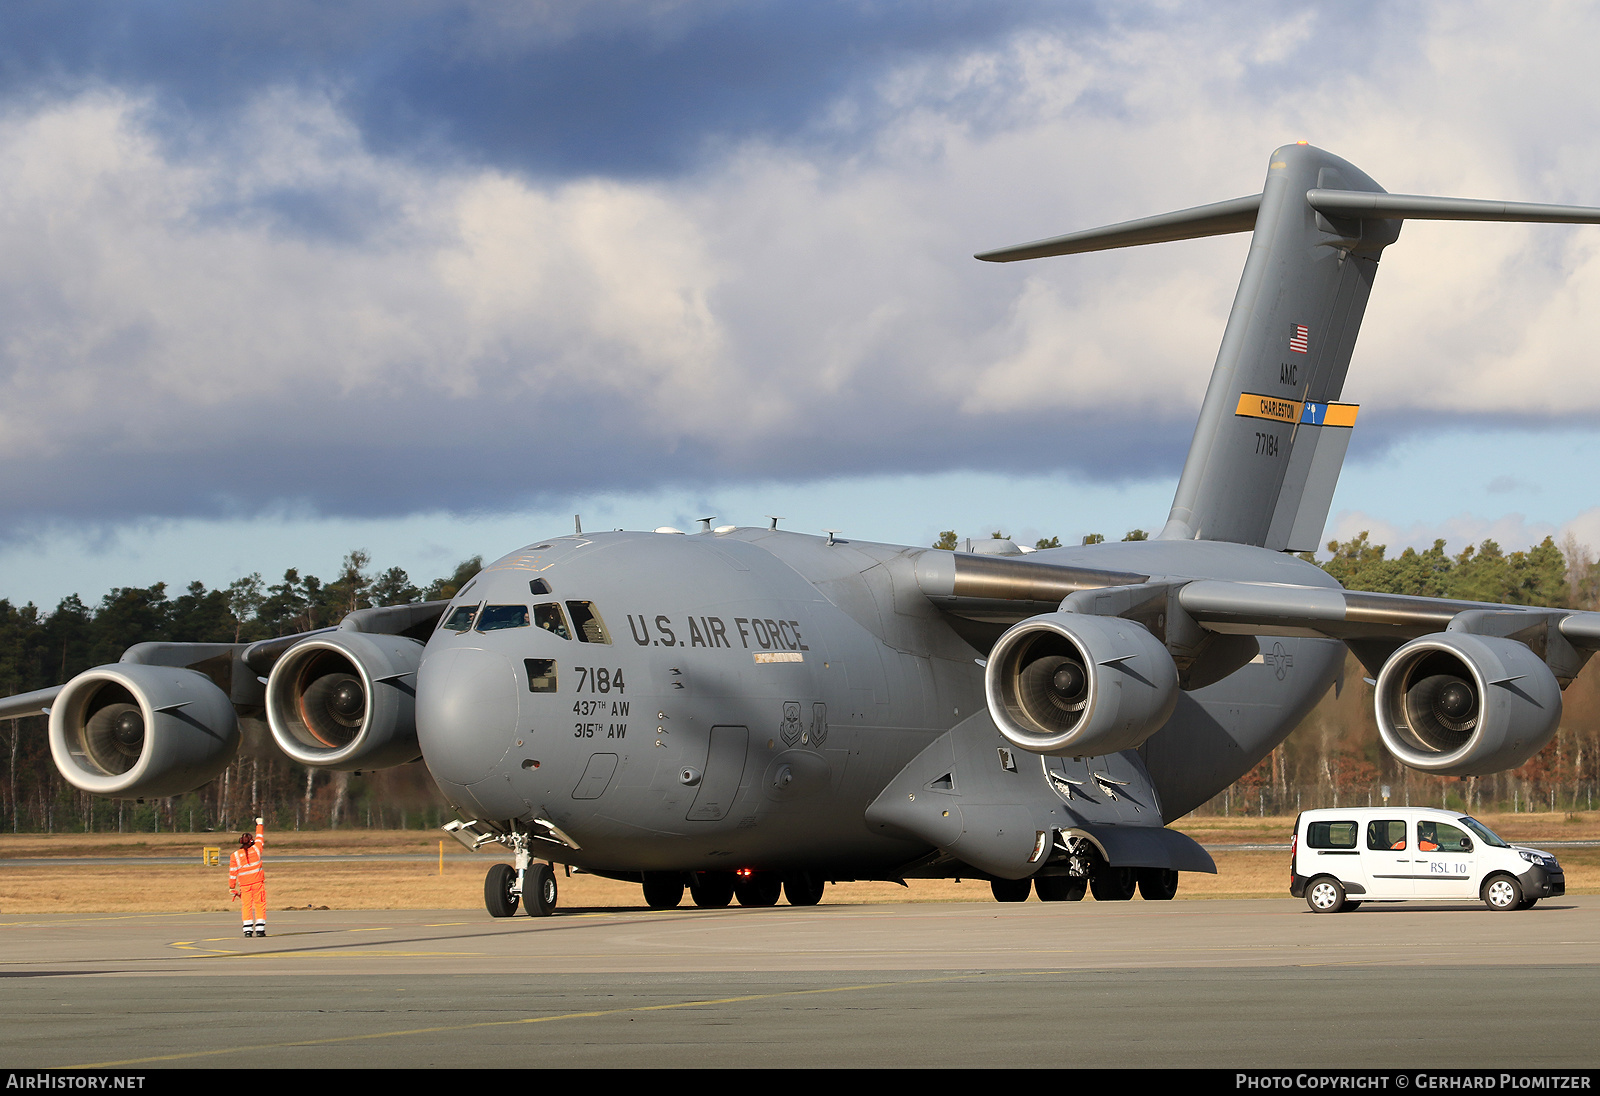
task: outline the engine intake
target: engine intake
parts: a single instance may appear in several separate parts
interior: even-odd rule
[[[1176,668],[1165,646],[1140,624],[1123,619],[1057,612],[1024,620],[1002,635],[990,653],[984,677],[989,711],[1002,734],[1017,747],[1044,755],[1099,756],[1140,745],[1170,718],[1179,692]]]
[[[308,638],[288,649],[274,665],[265,688],[268,724],[279,747],[292,759],[311,766],[343,770],[379,768],[408,762],[420,756],[415,723],[415,678],[424,645],[402,636],[336,631]]]
[[[1480,776],[1516,767],[1535,755],[1557,731],[1562,711],[1561,689],[1551,669],[1525,645],[1512,639],[1448,632],[1421,637],[1402,646],[1384,665],[1376,681],[1376,715],[1382,742],[1399,761],[1418,770],[1448,776]]]
[[[123,798],[150,798],[184,794],[214,779],[234,756],[239,744],[238,720],[228,696],[209,677],[190,669],[132,663],[118,663],[93,668],[73,678],[59,693],[50,711],[49,736],[52,755],[59,772],[73,786],[96,795]]]

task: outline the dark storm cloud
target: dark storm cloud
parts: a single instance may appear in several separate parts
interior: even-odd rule
[[[62,3],[8,6],[0,20],[0,96],[63,94],[101,82],[156,97],[167,136],[178,143],[228,126],[231,115],[265,88],[287,83],[330,91],[373,149],[389,155],[453,156],[506,170],[555,175],[598,173],[629,176],[677,172],[696,164],[707,147],[758,135],[784,140],[817,124],[820,110],[846,92],[863,90],[891,64],[922,56],[978,48],[1024,25],[1098,21],[1093,8],[1065,9],[1042,3],[963,0],[936,3],[823,0],[805,3],[703,3],[489,4],[374,2],[339,5],[182,2],[148,5],[70,0]]]
[[[725,482],[808,482],[861,473],[930,475],[973,468],[1003,475],[1030,476],[1047,467],[1095,482],[1135,479],[1177,468],[1187,444],[1190,422],[1159,423],[1165,442],[1153,445],[1128,422],[1095,415],[1063,422],[1058,415],[1019,415],[954,425],[939,433],[863,432],[855,419],[816,432],[775,434],[763,444],[735,451],[701,440],[625,446],[591,426],[611,413],[605,403],[575,400],[555,406],[527,403],[476,406],[466,422],[426,412],[385,421],[388,446],[369,433],[354,435],[340,431],[337,412],[319,416],[306,404],[269,408],[263,427],[297,418],[303,440],[287,447],[249,426],[228,445],[207,444],[192,451],[182,442],[146,453],[82,450],[71,463],[24,456],[7,462],[7,476],[0,483],[0,508],[8,527],[0,542],[56,521],[89,525],[127,521],[153,514],[171,517],[228,517],[285,509],[351,518],[384,517],[427,507],[463,513],[561,507],[569,500],[671,484],[708,487]]]

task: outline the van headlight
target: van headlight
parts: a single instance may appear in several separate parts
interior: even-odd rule
[[[1538,852],[1521,849],[1516,850],[1520,857],[1527,862],[1543,866],[1547,866],[1552,862],[1553,858],[1548,858]]]

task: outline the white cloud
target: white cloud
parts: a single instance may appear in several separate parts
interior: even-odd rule
[[[539,463],[552,447],[570,459],[564,472],[528,476],[553,492],[654,487],[677,476],[829,475],[882,462],[886,453],[938,453],[938,438],[961,436],[974,464],[987,461],[980,436],[1009,452],[1047,426],[1061,462],[1121,472],[1098,448],[1113,429],[1134,449],[1175,446],[1203,392],[1242,260],[1244,237],[998,267],[971,261],[971,251],[1253,192],[1274,144],[1301,135],[1360,164],[1393,190],[1600,203],[1587,49],[1600,16],[1582,9],[1530,12],[1483,4],[1411,14],[1375,11],[1339,45],[1306,9],[1169,7],[1116,16],[1105,31],[1021,32],[1004,44],[886,69],[871,96],[836,103],[808,134],[752,138],[674,179],[540,178],[375,153],[329,95],[280,87],[248,105],[225,142],[173,141],[157,104],[111,89],[59,100],[17,99],[1,119],[0,246],[0,455],[51,479],[60,496],[157,453],[191,475],[138,503],[139,512],[194,512],[193,496],[219,488],[198,476],[219,454],[308,452],[333,439],[391,457],[402,478],[410,461],[452,462],[436,480],[469,479],[485,464]],[[1600,321],[1600,229],[1411,224],[1383,264],[1346,396],[1392,411],[1570,416],[1600,410],[1600,373],[1584,367]],[[335,508],[344,500],[311,462],[283,471],[273,499],[239,488],[244,508],[304,497]],[[435,491],[418,508],[450,507],[455,496]]]

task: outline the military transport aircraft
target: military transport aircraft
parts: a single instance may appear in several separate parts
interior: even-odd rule
[[[1043,900],[1172,898],[1181,872],[1216,870],[1198,844],[1166,826],[1248,771],[1289,733],[1337,679],[1347,646],[1372,673],[1381,740],[1403,764],[1434,774],[1481,775],[1519,766],[1555,734],[1565,688],[1600,644],[1600,614],[1343,591],[1323,570],[1289,553],[1317,548],[1358,409],[1339,400],[1378,259],[1408,218],[1600,223],[1600,209],[1390,194],[1352,164],[1302,142],[1274,151],[1262,193],[978,255],[1003,262],[1249,231],[1253,240],[1167,524],[1155,540],[1031,552],[997,540],[960,553],[745,527],[560,535],[528,544],[487,567],[448,602],[356,610],[334,628],[249,644],[143,643],[62,685],[0,701],[0,718],[48,711],[51,752],[65,779],[89,793],[124,798],[179,795],[214,778],[238,749],[240,720],[264,718],[283,753],[309,766],[363,771],[422,759],[459,818],[446,827],[469,846],[504,845],[516,862],[490,868],[484,889],[490,914],[549,914],[556,904],[555,863],[641,884],[650,907],[677,906],[687,885],[698,906],[813,904],[831,879],[988,878],[999,901]]]

